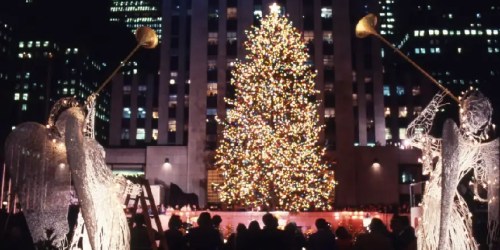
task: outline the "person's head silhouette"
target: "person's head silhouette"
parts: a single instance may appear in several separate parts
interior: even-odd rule
[[[329,226],[327,222],[324,218],[319,218],[315,221],[315,225],[318,230],[325,229],[327,229]]]
[[[197,222],[200,228],[201,227],[208,227],[212,226],[212,221],[211,216],[209,212],[202,212],[199,216]]]
[[[141,214],[136,214],[133,219],[134,222],[136,226],[141,226],[145,224],[145,219],[143,215]]]
[[[273,214],[269,213],[265,213],[267,214],[263,215],[262,220],[265,226],[269,228],[277,228],[278,226],[278,221],[276,217]]]
[[[172,215],[170,219],[169,220],[168,225],[169,229],[174,230],[179,230],[182,225],[182,221],[179,215]]]

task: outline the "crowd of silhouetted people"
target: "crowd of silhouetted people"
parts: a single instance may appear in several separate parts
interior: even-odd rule
[[[167,244],[169,250],[304,250],[407,250],[417,249],[415,231],[411,226],[407,216],[394,215],[390,221],[390,231],[381,219],[374,218],[364,232],[352,234],[347,228],[340,226],[334,229],[329,222],[322,218],[316,219],[315,224],[316,230],[312,233],[304,234],[301,229],[292,221],[282,228],[278,227],[278,219],[271,213],[264,214],[262,218],[263,226],[257,221],[250,222],[248,226],[241,223],[237,225],[236,230],[225,238],[220,227],[222,220],[218,215],[211,216],[210,212],[202,212],[198,218],[196,227],[191,227],[182,221],[179,215],[172,215],[168,223],[168,230],[162,233],[155,232],[155,238],[163,244]],[[0,249],[34,249],[34,245],[28,232],[26,222],[22,213],[8,215],[4,211],[0,211],[0,224],[4,226],[1,231]],[[155,242],[150,240],[148,228],[145,224],[145,218],[141,213],[133,217],[135,223],[131,230],[131,250],[150,250]],[[162,241],[160,237],[165,237]]]
[[[389,231],[381,219],[373,218],[366,231],[353,237],[347,228],[340,226],[335,229],[322,217],[315,220],[316,231],[309,235],[304,235],[301,229],[293,222],[288,223],[283,229],[279,229],[277,217],[268,212],[261,218],[264,224],[262,228],[258,221],[253,221],[247,226],[241,223],[237,225],[235,232],[229,235],[226,241],[219,227],[222,221],[221,217],[217,215],[211,216],[210,212],[202,212],[198,218],[196,227],[186,229],[179,215],[172,215],[168,223],[168,228],[163,235],[156,233],[156,237],[164,237],[169,250],[304,250],[380,250],[411,250],[416,249],[416,239],[414,229],[410,226],[408,217],[395,215],[392,219],[390,226],[392,231]],[[143,217],[139,215],[135,219],[135,224],[131,232],[131,250],[149,250],[151,247]]]

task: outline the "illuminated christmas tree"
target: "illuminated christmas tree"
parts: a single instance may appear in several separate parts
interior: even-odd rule
[[[236,62],[231,83],[235,88],[235,99],[226,99],[229,108],[226,118],[218,121],[223,127],[223,137],[216,151],[216,165],[222,173],[224,182],[216,187],[222,201],[231,204],[249,207],[263,207],[291,211],[302,211],[311,208],[328,210],[332,209],[334,189],[336,184],[332,170],[321,160],[325,149],[318,146],[319,133],[322,128],[318,123],[318,102],[312,101],[317,92],[314,87],[315,74],[307,63],[308,56],[305,43],[300,34],[286,17],[281,16],[275,4],[271,9],[271,14],[263,18],[259,27],[252,27],[246,34],[248,38],[245,44],[247,55],[245,60]]]

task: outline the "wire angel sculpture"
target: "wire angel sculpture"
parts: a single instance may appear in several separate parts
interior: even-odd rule
[[[460,100],[460,128],[451,120],[447,120],[444,125],[442,138],[435,138],[429,134],[436,114],[443,105],[444,92],[436,94],[429,104],[415,120],[408,126],[407,133],[412,145],[422,150],[423,173],[430,176],[425,188],[422,202],[423,214],[417,231],[418,249],[457,249],[470,250],[479,248],[472,231],[472,214],[464,198],[459,194],[457,187],[464,176],[472,171],[474,178],[475,199],[488,203],[488,244],[492,247],[498,239],[499,212],[498,208],[499,178],[499,140],[488,138],[493,131],[491,120],[493,110],[489,101],[483,94],[476,90],[470,90]],[[479,197],[478,187],[487,187],[487,198]]]
[[[93,137],[93,119],[88,119],[93,116],[95,96],[91,96],[84,107],[80,106],[74,98],[64,98],[58,101],[52,109],[47,126],[31,122],[23,123],[16,127],[7,138],[6,145],[6,161],[11,173],[13,193],[16,193],[27,220],[30,231],[35,242],[43,237],[44,230],[51,227],[55,230],[54,234],[59,247],[67,245],[66,234],[74,229],[68,229],[67,214],[72,181],[77,194],[89,242],[92,249],[129,249],[129,229],[120,196],[125,190],[124,180],[116,179],[105,163],[104,149]]]
[[[119,249],[130,249],[130,231],[124,211],[124,196],[130,190],[129,183],[122,177],[115,177],[105,163],[105,150],[94,138],[95,99],[99,93],[119,70],[140,47],[151,49],[158,45],[158,37],[153,29],[143,26],[136,30],[137,45],[93,94],[88,97],[84,107],[71,97],[62,98],[55,103],[50,113],[47,126],[32,122],[20,124],[9,135],[6,142],[6,164],[9,168],[12,181],[12,191],[16,194],[25,214],[32,237],[36,241],[43,238],[44,229],[55,229],[54,234],[60,247],[67,247],[66,233],[74,233],[79,237],[74,237],[68,248],[79,249],[77,242],[81,236],[84,240],[84,245],[96,250]],[[81,209],[77,230],[68,228],[66,217],[71,195],[71,182],[73,182]],[[14,200],[12,194],[10,199]]]

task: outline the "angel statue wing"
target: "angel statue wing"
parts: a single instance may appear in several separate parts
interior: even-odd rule
[[[46,239],[45,230],[53,230],[54,241],[57,245],[61,245],[69,231],[67,217],[71,187],[70,171],[67,160],[64,139],[58,131],[57,127],[33,122],[26,122],[19,125],[8,135],[5,145],[5,157],[12,181],[12,193],[17,195],[18,200],[25,217],[33,239],[34,243]],[[54,105],[50,117],[55,117],[60,109],[78,105],[75,99],[69,98],[63,98]],[[54,121],[50,118],[49,125]],[[14,201],[14,195],[10,199]]]
[[[105,164],[104,151],[101,145],[90,136],[89,129],[93,132],[93,125],[87,125],[94,120],[85,117],[85,108],[81,107],[74,98],[63,98],[54,105],[47,126],[32,122],[20,124],[8,137],[6,143],[6,161],[12,180],[12,190],[17,196],[26,218],[34,242],[45,239],[45,230],[50,229],[54,230],[55,243],[61,248],[66,243],[66,235],[69,231],[67,217],[70,201],[72,180],[78,197],[89,241],[92,249],[129,249],[129,229],[119,196],[119,192],[124,189],[115,182],[112,172]],[[87,113],[93,114],[93,105],[91,104]]]

